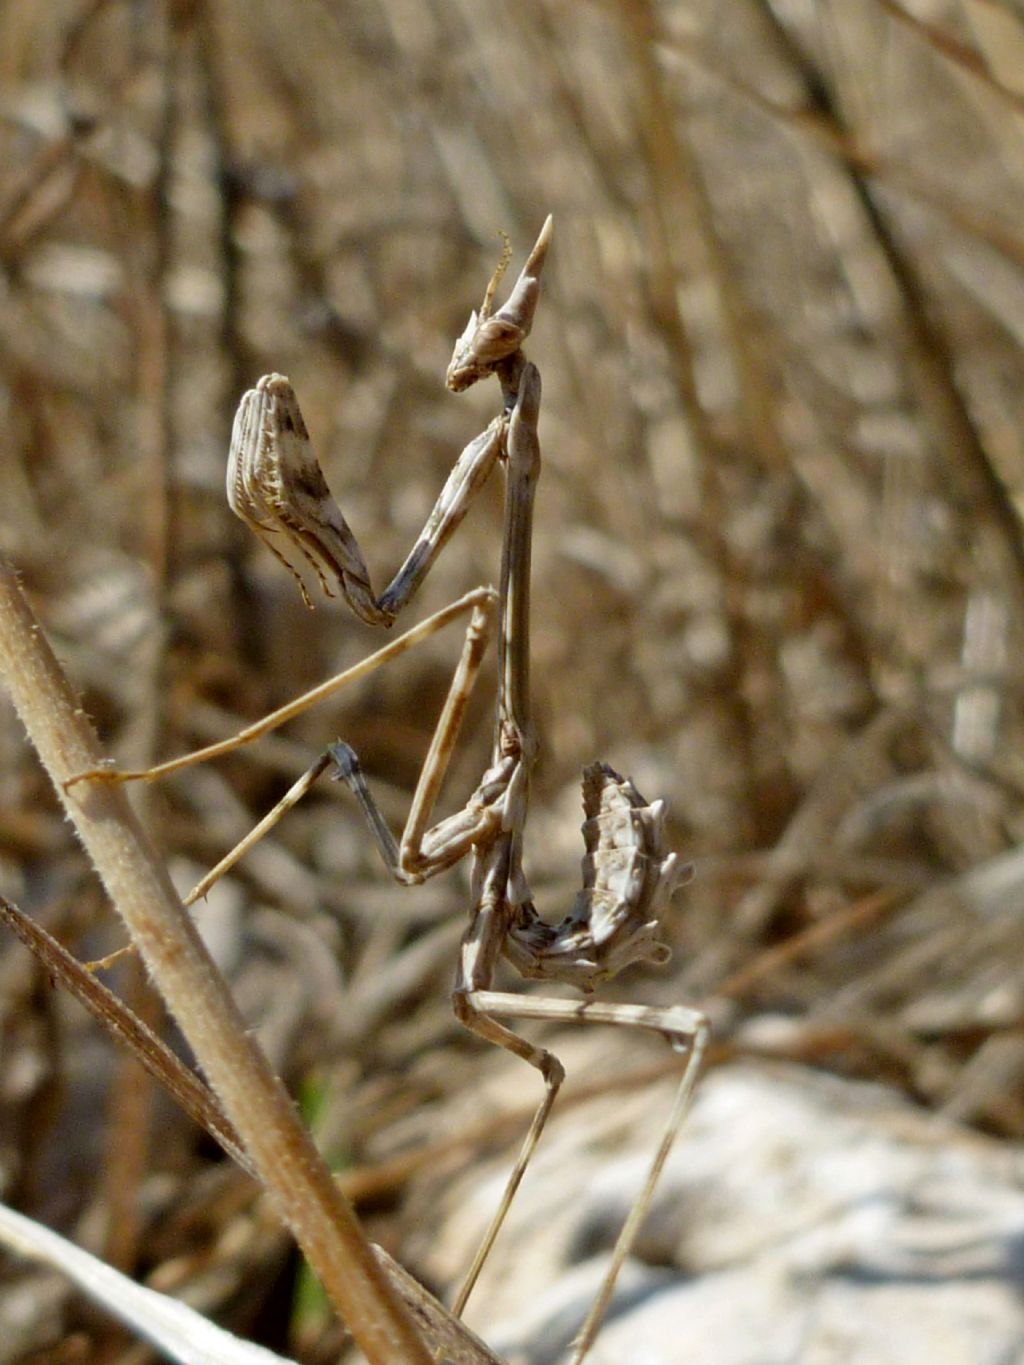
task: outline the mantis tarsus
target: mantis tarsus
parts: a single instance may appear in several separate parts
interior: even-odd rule
[[[573,1365],[583,1360],[593,1342],[693,1090],[708,1035],[704,1015],[683,1006],[662,1008],[520,995],[491,989],[502,953],[524,977],[566,982],[587,993],[634,961],[666,962],[670,950],[657,939],[658,914],[687,871],[663,845],[663,802],[646,803],[629,780],[598,763],[584,771],[584,884],[569,914],[555,926],[537,915],[522,866],[522,844],[536,744],[529,711],[529,600],[533,502],[541,462],[538,436],[541,378],[521,349],[531,329],[553,225],[549,217],[504,306],[494,312],[493,299],[509,256],[506,252],[455,348],[446,381],[455,392],[494,374],[501,385],[502,411],[461,453],[418,540],[386,591],[376,597],[358,545],[328,488],[314,455],[292,386],[280,375],[265,376],[241,401],[233,432],[227,484],[230,505],[297,577],[308,602],[303,573],[311,569],[327,593],[334,582],[359,618],[388,627],[413,595],[496,463],[506,466],[506,487],[500,591],[481,588],[434,615],[369,658],[229,739],[145,772],[98,771],[81,777],[150,780],[177,768],[222,754],[262,735],[465,613],[470,613],[463,649],[419,779],[402,836],[396,841],[366,784],[353,749],[344,742],[333,743],[266,818],[189,895],[198,898],[329,769],[352,789],[389,871],[400,883],[418,883],[471,855],[472,900],[453,993],[454,1012],[466,1027],[539,1069],[546,1087],[501,1200],[453,1307],[461,1314],[542,1132],[565,1072],[554,1054],[525,1040],[502,1021],[518,1019],[605,1023],[658,1032],[687,1057],[667,1124],[645,1183],[620,1233],[602,1286],[573,1346]],[[492,761],[463,809],[432,826],[429,821],[457,739],[465,707],[497,616],[498,698]]]

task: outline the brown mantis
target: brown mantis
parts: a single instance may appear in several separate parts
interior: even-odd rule
[[[504,306],[494,312],[494,297],[509,256],[508,248],[454,350],[446,382],[456,392],[494,374],[501,386],[502,410],[457,461],[419,538],[386,591],[375,597],[362,553],[322,477],[292,387],[282,376],[269,375],[243,397],[235,422],[228,471],[228,497],[233,508],[297,577],[308,602],[302,574],[311,569],[327,592],[334,581],[356,614],[371,624],[390,625],[417,589],[496,463],[505,465],[506,485],[500,590],[480,588],[432,616],[357,665],[228,739],[145,772],[96,771],[81,777],[146,780],[231,750],[259,737],[467,612],[470,617],[461,654],[418,781],[404,831],[396,842],[365,781],[353,750],[344,742],[333,743],[266,818],[203,879],[187,900],[199,898],[329,768],[351,787],[389,872],[402,884],[418,883],[471,855],[471,905],[453,993],[455,1014],[467,1028],[537,1067],[546,1086],[500,1202],[453,1306],[461,1314],[541,1135],[565,1072],[554,1054],[523,1039],[504,1022],[516,1019],[614,1024],[661,1034],[687,1056],[673,1105],[646,1181],[621,1231],[602,1285],[573,1346],[573,1363],[582,1361],[593,1342],[693,1090],[708,1036],[704,1015],[683,1006],[660,1008],[516,994],[492,989],[498,959],[503,954],[524,977],[565,982],[587,993],[634,961],[666,962],[670,951],[657,937],[659,913],[687,871],[663,845],[663,802],[646,803],[630,782],[600,763],[584,770],[584,884],[567,916],[555,926],[538,916],[522,867],[522,844],[536,744],[529,709],[529,612],[533,502],[541,463],[538,435],[541,376],[521,351],[533,321],[552,230],[549,217]],[[461,811],[429,825],[467,703],[497,617],[499,694],[491,764]]]

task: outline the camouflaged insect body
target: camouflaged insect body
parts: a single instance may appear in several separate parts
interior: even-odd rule
[[[440,611],[375,654],[226,740],[154,770],[119,775],[149,778],[257,738],[470,610],[462,652],[428,751],[402,835],[396,839],[362,775],[356,753],[343,739],[331,744],[268,815],[203,880],[189,900],[204,892],[330,768],[349,785],[387,868],[400,884],[418,884],[472,853],[472,901],[452,997],[458,1019],[480,1037],[512,1052],[538,1070],[545,1088],[498,1206],[452,1306],[460,1316],[524,1174],[566,1072],[556,1055],[514,1030],[509,1020],[613,1025],[657,1034],[687,1056],[677,1091],[645,1183],[633,1202],[596,1295],[571,1349],[572,1365],[581,1365],[595,1338],[697,1080],[708,1037],[707,1020],[697,1010],[495,990],[495,969],[502,952],[523,977],[561,981],[587,993],[634,962],[666,963],[671,951],[658,935],[658,915],[689,872],[664,845],[664,802],[646,802],[631,781],[600,762],[583,771],[583,885],[562,923],[552,925],[538,916],[522,867],[523,835],[537,742],[529,713],[529,616],[532,518],[541,454],[538,430],[541,389],[539,372],[521,351],[533,323],[553,224],[549,217],[506,302],[494,311],[494,297],[511,254],[509,244],[453,353],[446,384],[457,392],[493,374],[501,386],[501,409],[488,427],[462,450],[407,558],[379,598],[374,597],[365,561],[317,463],[294,390],[285,376],[269,374],[243,397],[234,426],[226,481],[229,504],[298,580],[308,606],[307,580],[318,580],[325,593],[338,589],[363,621],[387,627],[408,603],[497,463],[504,466],[506,490],[500,589],[480,588]],[[498,635],[498,701],[492,762],[462,809],[430,823],[493,625]],[[80,776],[110,778],[104,768]]]
[[[690,865],[680,865],[675,854],[664,850],[664,801],[646,803],[631,781],[604,764],[596,763],[584,770],[583,787],[585,856],[582,861],[583,885],[568,916],[555,927],[540,919],[531,900],[518,905],[504,953],[524,977],[563,980],[587,992],[635,962],[666,963],[672,952],[658,937],[658,915],[677,887],[693,873]]]

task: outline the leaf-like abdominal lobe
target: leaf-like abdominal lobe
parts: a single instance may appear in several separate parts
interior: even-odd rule
[[[635,962],[666,963],[672,952],[658,937],[658,917],[676,889],[692,875],[692,866],[682,864],[664,845],[664,802],[647,803],[631,782],[603,763],[590,764],[583,774],[584,834],[583,885],[569,914],[557,926],[541,921],[531,901],[519,904],[503,951],[523,977],[568,981],[587,992]]]

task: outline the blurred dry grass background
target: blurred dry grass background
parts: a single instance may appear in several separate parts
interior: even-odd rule
[[[412,541],[454,456],[491,415],[494,394],[447,395],[443,367],[509,232],[519,264],[549,210],[557,228],[530,352],[545,380],[535,573],[534,680],[542,747],[527,849],[540,905],[561,912],[577,879],[579,768],[600,756],[670,803],[672,843],[699,864],[667,930],[677,954],[667,973],[633,973],[613,996],[706,1002],[717,1020],[720,1051],[761,1048],[894,1086],[1006,1138],[1024,1135],[1024,780],[1022,691],[1024,422],[1024,9],[1014,0],[664,0],[523,0],[504,6],[477,0],[64,0],[5,0],[0,18],[0,546],[16,560],[49,632],[118,760],[134,767],[217,738],[375,647],[377,638],[333,603],[305,613],[290,578],[227,512],[222,486],[231,413],[241,391],[270,369],[293,379],[328,478],[382,586]],[[441,1140],[446,1094],[472,1082],[482,1056],[450,1020],[446,999],[467,893],[461,872],[412,893],[391,887],[343,794],[325,787],[246,860],[205,912],[239,994],[292,1085],[317,1079],[322,1140],[361,1170],[400,1252],[402,1173],[373,1176],[375,1145],[408,1113]],[[271,1224],[249,1210],[249,1239],[216,1254],[209,1248],[245,1207],[245,1189],[158,1099],[156,1128],[140,1087],[52,993],[19,947],[0,953],[0,1160],[6,1197],[131,1266],[161,1273],[249,1330],[272,1293],[283,1250]],[[349,738],[399,821],[458,649],[453,636],[434,642],[257,750],[143,793],[147,817],[185,885],[217,859],[330,737]],[[114,947],[118,937],[8,707],[0,708],[0,888],[86,958]],[[137,1359],[97,1319],[36,1285],[37,1320],[9,1359]],[[492,488],[442,558],[410,620],[498,573],[499,493]],[[489,698],[481,696],[449,790],[469,790],[489,748]],[[331,1338],[306,1331],[303,1359],[330,1359]]]

